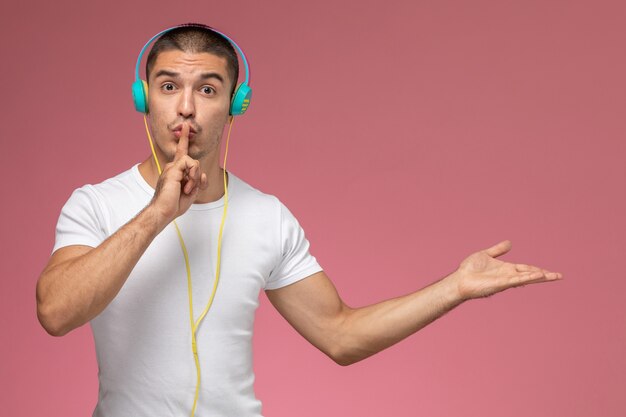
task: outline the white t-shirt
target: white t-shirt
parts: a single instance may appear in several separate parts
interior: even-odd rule
[[[261,417],[262,404],[255,396],[253,386],[252,340],[254,317],[260,290],[281,288],[323,270],[309,251],[309,244],[299,223],[283,203],[274,196],[262,193],[229,172],[228,191],[229,200],[222,240],[220,277],[213,304],[197,330],[197,342],[201,373],[201,385],[195,416],[200,417]],[[118,294],[106,308],[90,322],[94,337],[99,371],[99,396],[93,417],[190,416],[196,385],[196,368],[192,353],[187,278],[183,253],[173,224],[169,224],[153,241],[138,262]],[[56,230],[56,240],[53,250],[70,245],[87,245],[95,247],[130,220],[150,202],[155,190],[141,176],[138,165],[97,185],[86,185],[75,190],[61,211]],[[223,212],[224,195],[219,201],[194,205],[176,220],[188,251],[193,287],[194,321],[198,318],[207,305],[214,284],[218,234]]]

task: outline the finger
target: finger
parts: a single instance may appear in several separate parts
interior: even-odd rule
[[[181,196],[181,200],[190,201],[193,203],[196,199],[200,190],[199,187],[195,186],[190,192],[185,194],[186,195]]]
[[[516,271],[521,272],[530,272],[539,271],[542,269],[535,266],[530,265],[526,264],[515,264],[515,267]]]
[[[186,188],[189,192],[201,184],[201,177],[203,173],[201,172],[200,167],[199,161],[194,160],[192,166],[189,171],[189,181]]]
[[[535,266],[524,264],[516,264],[515,267],[516,271],[519,272],[536,273],[541,272],[546,278],[551,279],[561,279],[563,274],[556,272],[552,272]]]
[[[204,190],[208,188],[208,179],[205,173],[202,173],[200,187],[203,191]]]
[[[199,191],[199,187],[195,184],[191,185],[190,184],[189,182],[185,187],[185,193],[189,195],[192,195]]]
[[[188,155],[188,144],[189,126],[187,123],[183,123],[179,140],[177,145],[175,159],[182,158],[180,157]]]
[[[193,189],[194,188],[197,181],[196,182],[196,177],[197,165],[196,161],[193,161],[192,165],[188,168],[187,173],[187,180],[185,184],[184,190],[186,194],[190,194]]]
[[[181,157],[175,160],[172,164],[172,169],[178,171],[177,177],[181,184],[181,191],[187,194],[189,190],[186,186],[192,179],[190,171],[197,162],[188,156],[183,154]]]
[[[539,272],[527,272],[515,276],[509,279],[509,286],[514,287],[522,287],[526,285],[538,282],[541,282],[545,280],[545,277]]]
[[[511,242],[508,240],[504,240],[493,246],[485,250],[486,253],[490,256],[495,258],[504,254],[508,252],[511,248]]]
[[[557,273],[547,272],[547,273],[542,270],[538,271],[524,273],[513,278],[514,285],[517,286],[558,280],[562,278],[561,274]]]
[[[194,182],[193,180],[189,179],[186,183],[184,187],[184,190],[185,194],[190,194],[194,188],[195,183]]]
[[[562,279],[562,274],[561,274],[557,272],[552,272],[546,271],[544,274],[548,280],[555,280]]]

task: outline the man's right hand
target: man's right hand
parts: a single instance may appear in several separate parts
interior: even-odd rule
[[[197,198],[200,190],[205,190],[208,186],[208,182],[207,175],[201,171],[199,161],[193,159],[188,155],[189,127],[188,123],[183,123],[181,131],[180,139],[177,145],[175,156],[173,161],[165,165],[157,183],[155,193],[150,204],[156,209],[165,223],[168,224],[173,220],[187,211]]]
[[[118,293],[148,246],[167,224],[186,211],[196,199],[200,190],[208,187],[207,175],[201,172],[199,161],[193,159],[187,154],[189,128],[188,124],[183,124],[174,160],[166,165],[158,180],[155,193],[150,204],[96,247],[81,245],[72,245],[61,248],[54,252],[39,278],[36,291],[38,320],[50,335],[61,336],[91,320],[103,311]]]

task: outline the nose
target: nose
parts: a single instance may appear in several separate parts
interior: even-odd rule
[[[181,117],[186,118],[195,117],[195,105],[194,101],[193,92],[189,89],[184,89],[182,93],[179,97],[180,97],[178,105],[178,113]]]

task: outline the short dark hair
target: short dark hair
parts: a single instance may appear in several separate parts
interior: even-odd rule
[[[148,81],[149,76],[159,54],[166,51],[173,50],[178,50],[189,53],[210,53],[226,59],[227,63],[227,72],[232,82],[231,95],[232,96],[237,83],[239,71],[239,66],[237,54],[232,44],[222,35],[216,32],[210,27],[206,25],[195,23],[187,23],[169,31],[160,36],[154,43],[146,61],[146,81]]]

